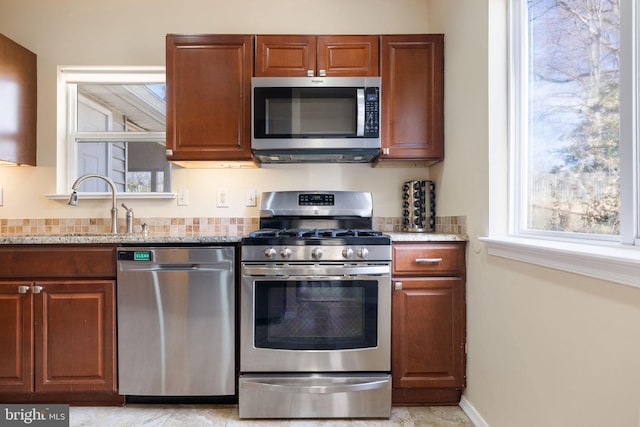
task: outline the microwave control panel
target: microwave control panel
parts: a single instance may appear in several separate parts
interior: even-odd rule
[[[364,137],[376,138],[379,137],[379,110],[380,112],[379,88],[375,87],[365,87],[365,116]]]

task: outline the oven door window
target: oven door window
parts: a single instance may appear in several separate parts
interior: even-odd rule
[[[254,130],[256,138],[312,138],[357,137],[357,88],[254,88]]]
[[[255,281],[255,322],[254,329],[255,347],[260,348],[298,350],[337,350],[371,348],[377,346],[378,296],[378,284],[376,280],[302,281]]]

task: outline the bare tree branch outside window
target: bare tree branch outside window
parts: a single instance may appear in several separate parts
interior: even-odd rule
[[[619,158],[620,86],[619,46],[620,38],[619,0],[529,0],[528,4],[529,22],[529,56],[528,155],[530,168],[528,177],[529,199],[529,229],[584,233],[619,234],[620,217]]]

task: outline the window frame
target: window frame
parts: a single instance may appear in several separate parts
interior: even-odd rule
[[[621,159],[621,213],[631,212],[633,215],[621,215],[621,243],[640,247],[640,186],[638,182],[640,178],[640,134],[638,122],[640,118],[640,8],[635,1],[621,0],[621,92],[620,96],[621,112],[621,124],[620,137],[621,141],[629,141],[628,145],[622,143],[620,149]]]
[[[58,66],[57,142],[56,194],[46,196],[55,199],[68,197],[69,190],[76,179],[77,163],[77,145],[79,141],[89,141],[96,142],[123,139],[128,141],[155,142],[162,141],[166,143],[166,132],[75,132],[77,100],[77,84],[106,83],[134,84],[151,83],[165,83],[165,67],[159,66],[95,67]],[[163,192],[119,192],[117,197],[132,199],[136,198],[145,199],[176,199],[176,193],[170,190]],[[94,193],[83,193],[83,198],[99,198],[112,197],[108,192],[98,192]]]
[[[499,150],[508,150],[509,165],[507,172],[509,185],[505,195],[508,199],[505,216],[508,226],[500,229],[493,220],[489,237],[479,239],[487,244],[488,254],[640,288],[640,194],[640,140],[638,126],[640,114],[640,10],[633,0],[620,0],[621,36],[620,57],[621,61],[620,108],[620,151],[621,159],[620,172],[621,216],[620,235],[607,238],[571,233],[523,232],[519,227],[522,216],[522,181],[519,177],[519,136],[527,129],[523,127],[522,103],[518,102],[524,82],[517,80],[518,74],[522,75],[525,55],[515,55],[515,51],[524,41],[516,26],[519,22],[526,33],[526,16],[527,0],[509,1],[510,9],[506,11],[508,30],[507,38],[508,68],[506,95],[508,99],[507,120],[508,124],[507,145]],[[489,202],[494,207],[502,206],[495,199]],[[490,175],[490,183],[494,185],[497,175]],[[490,145],[490,151],[496,147]]]

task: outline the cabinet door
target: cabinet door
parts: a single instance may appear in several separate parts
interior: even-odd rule
[[[305,35],[265,35],[256,37],[255,70],[255,76],[260,77],[302,77],[311,75],[315,75],[316,63],[316,37]]]
[[[298,35],[265,35],[256,37],[256,66],[255,75],[262,77],[284,77],[325,76],[329,77],[342,76],[379,76],[379,37],[371,35],[340,35],[320,36]]]
[[[0,392],[33,392],[33,325],[32,294],[28,291],[24,293],[19,292],[19,287],[29,287],[30,283],[24,282],[2,281],[0,285],[0,331]]]
[[[382,152],[381,159],[441,161],[444,157],[444,120],[443,116],[444,102],[444,37],[440,34],[433,35],[395,35],[381,36],[381,78],[382,82],[381,95],[381,126]]]
[[[379,76],[379,36],[373,36],[347,35],[345,36],[319,36],[317,42],[317,75],[330,77],[337,76]]]
[[[251,160],[250,135],[250,92],[253,61],[252,36],[236,35],[168,35],[166,41],[167,125],[167,160]]]
[[[19,164],[36,165],[37,82],[37,55],[1,34],[0,35],[0,80],[4,85],[1,98],[3,107],[0,130],[2,145],[0,152],[0,161],[6,161]]]
[[[34,286],[35,314],[35,388],[37,392],[48,391],[116,391],[115,371],[116,367],[115,318],[115,280],[76,280],[74,281],[50,281],[36,282]],[[39,294],[37,287],[41,287]]]
[[[393,388],[462,388],[464,383],[464,284],[460,278],[408,278],[394,280],[394,290],[392,298],[392,366]]]

